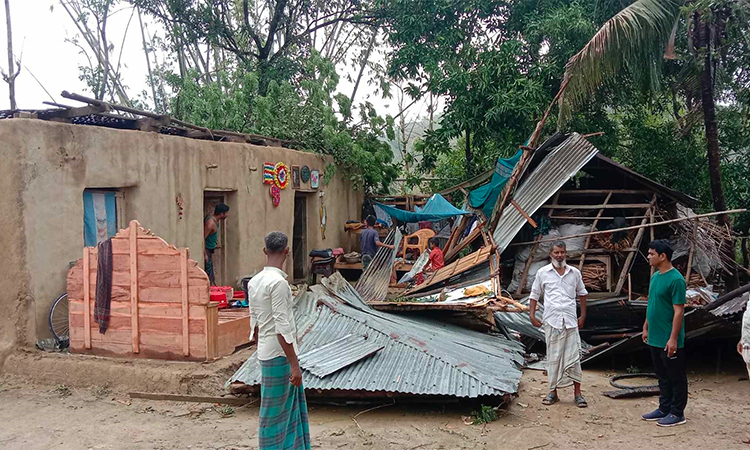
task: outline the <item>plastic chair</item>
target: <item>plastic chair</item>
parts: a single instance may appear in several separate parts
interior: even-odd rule
[[[414,233],[405,237],[403,240],[402,254],[406,260],[407,250],[416,250],[418,253],[415,258],[419,257],[426,249],[430,238],[434,237],[436,233],[430,229],[421,229]],[[411,243],[412,239],[417,239],[417,243]]]

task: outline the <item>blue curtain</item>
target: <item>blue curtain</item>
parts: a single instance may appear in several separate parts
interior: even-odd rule
[[[86,190],[83,194],[84,218],[84,242],[85,246],[95,246],[100,242],[115,235],[117,231],[116,201],[114,192],[94,192]]]

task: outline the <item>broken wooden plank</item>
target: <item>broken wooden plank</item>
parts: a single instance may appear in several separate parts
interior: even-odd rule
[[[234,406],[242,406],[252,402],[257,401],[257,399],[246,398],[226,397],[195,396],[176,394],[148,393],[140,392],[131,392],[128,394],[131,399],[140,399],[164,401],[185,402],[222,404]]]
[[[511,199],[510,201],[511,205],[515,207],[518,212],[531,224],[533,228],[538,228],[538,226],[536,222],[521,208],[515,200]]]
[[[542,206],[541,208],[554,209],[570,209],[572,210],[577,209],[581,210],[590,209],[614,209],[618,208],[625,209],[641,209],[650,207],[651,203],[629,203],[627,204],[604,204],[582,205],[554,204],[547,204]]]

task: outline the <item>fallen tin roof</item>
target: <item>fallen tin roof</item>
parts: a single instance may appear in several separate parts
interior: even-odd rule
[[[300,295],[295,308],[295,316],[300,332],[300,354],[307,356],[306,365],[343,366],[322,378],[303,367],[303,383],[307,390],[338,391],[354,397],[368,393],[443,396],[474,398],[482,396],[503,396],[516,393],[521,376],[520,366],[523,362],[521,343],[469,330],[428,319],[400,316],[376,311],[366,304],[352,287],[338,273],[323,281],[325,286],[315,285],[311,291]],[[254,353],[226,383],[240,382],[252,386],[259,386],[261,376],[259,363]],[[346,352],[311,352],[351,335],[367,337],[368,346],[348,348]],[[372,347],[384,347],[373,354]],[[343,361],[358,358],[346,366]]]
[[[745,292],[745,293],[710,311],[714,315],[718,317],[725,317],[734,315],[742,313],[745,309],[750,298],[750,292]]]
[[[401,245],[402,235],[399,229],[395,228],[387,237],[385,243],[394,247],[393,250],[383,247],[379,247],[375,256],[367,268],[363,272],[355,287],[358,293],[367,301],[383,301],[387,296],[397,252]]]
[[[512,197],[522,210],[532,216],[540,207],[589,161],[597,154],[598,150],[579,134],[573,133],[546,156],[527,178]],[[504,209],[493,233],[493,238],[499,255],[503,252],[528,220],[515,208],[509,207]]]

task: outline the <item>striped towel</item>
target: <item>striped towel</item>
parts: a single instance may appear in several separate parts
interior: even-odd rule
[[[262,378],[261,383],[261,398],[259,426],[259,450],[309,450],[311,446],[309,431],[307,406],[303,386],[295,387],[290,383],[291,367],[286,357],[281,356],[267,361],[260,361]]]

